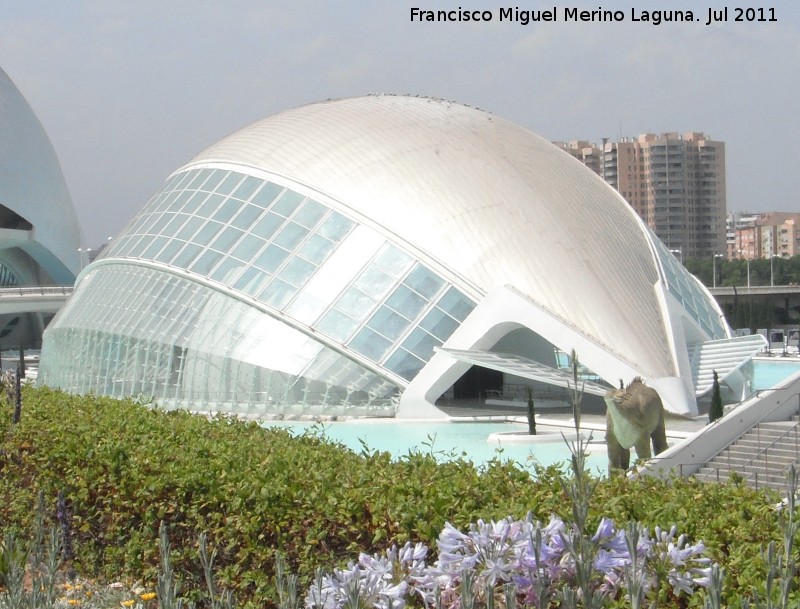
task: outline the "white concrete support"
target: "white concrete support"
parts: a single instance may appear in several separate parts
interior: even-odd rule
[[[605,345],[599,345],[563,320],[538,307],[531,301],[509,286],[497,286],[484,298],[445,344],[446,348],[489,351],[503,336],[518,328],[528,328],[567,353],[574,349],[582,364],[616,387],[620,379],[627,382],[640,375],[660,393],[666,409],[677,414],[694,414],[698,411],[693,392],[681,378],[654,378]],[[442,412],[434,406],[434,401],[468,370],[470,364],[456,360],[438,351],[414,379],[402,395],[397,418],[442,418]]]

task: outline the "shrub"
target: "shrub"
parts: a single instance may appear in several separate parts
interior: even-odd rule
[[[537,468],[536,477],[499,458],[479,470],[463,457],[439,464],[431,453],[416,452],[394,462],[387,453],[366,449],[361,456],[316,434],[295,438],[285,431],[221,417],[209,419],[184,412],[164,412],[133,401],[70,395],[50,389],[25,387],[22,421],[12,427],[10,405],[0,407],[0,533],[27,534],[33,524],[37,493],[42,492],[52,507],[60,490],[69,513],[76,570],[93,577],[117,578],[123,573],[155,583],[159,561],[158,533],[161,520],[169,527],[174,568],[185,590],[203,589],[204,573],[197,559],[197,538],[206,532],[209,551],[214,550],[219,587],[232,590],[240,601],[262,605],[274,596],[274,562],[279,552],[285,557],[287,570],[297,574],[302,587],[311,584],[318,567],[330,570],[361,552],[374,554],[389,546],[422,543],[432,547],[447,522],[464,531],[476,521],[531,518],[547,523],[552,515],[567,520],[573,518],[560,467]],[[704,540],[709,555],[726,569],[729,580],[746,589],[764,581],[766,571],[760,550],[781,537],[780,521],[773,508],[778,496],[736,485],[703,485],[692,479],[617,478],[592,480],[596,486],[584,527],[595,530],[605,515],[620,523],[633,521],[667,530],[675,523],[691,540]],[[50,525],[56,522],[55,510],[49,510]]]

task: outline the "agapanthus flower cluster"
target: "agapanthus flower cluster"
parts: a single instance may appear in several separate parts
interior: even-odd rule
[[[535,521],[529,516],[523,520],[505,519],[497,522],[480,520],[464,532],[447,523],[437,540],[438,558],[433,564],[426,564],[428,548],[421,544],[393,548],[373,556],[361,554],[357,563],[322,577],[306,596],[306,608],[311,609],[355,609],[359,608],[402,609],[408,604],[446,609],[462,608],[463,583],[468,581],[472,587],[467,593],[484,602],[489,594],[498,599],[513,590],[515,605],[539,607],[551,601],[566,588],[576,588],[576,573],[582,567],[590,572],[594,589],[604,596],[614,597],[626,593],[625,587],[633,564],[642,570],[637,579],[646,591],[668,584],[675,595],[692,593],[697,586],[708,586],[711,566],[702,543],[690,545],[683,535],[678,536],[674,526],[668,533],[657,527],[653,537],[640,527],[633,543],[629,531],[616,528],[612,520],[603,518],[592,538],[579,536],[574,528],[553,515],[547,525]],[[637,560],[632,561],[631,551],[635,551]]]

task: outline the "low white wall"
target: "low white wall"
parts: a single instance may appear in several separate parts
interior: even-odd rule
[[[712,424],[707,426],[694,435],[668,449],[639,470],[639,474],[660,475],[670,471],[684,476],[694,474],[717,454],[729,445],[737,438],[761,422],[784,421],[800,413],[800,371],[787,379],[777,388],[759,392]]]

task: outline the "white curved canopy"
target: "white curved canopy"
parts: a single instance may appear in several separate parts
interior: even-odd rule
[[[81,245],[80,229],[58,160],[48,137],[29,105],[6,73],[0,70],[0,204],[31,224],[33,229],[28,237],[12,245],[26,251],[50,276],[55,283],[72,284],[80,266],[78,249]],[[0,240],[0,247],[4,247],[4,242]]]

